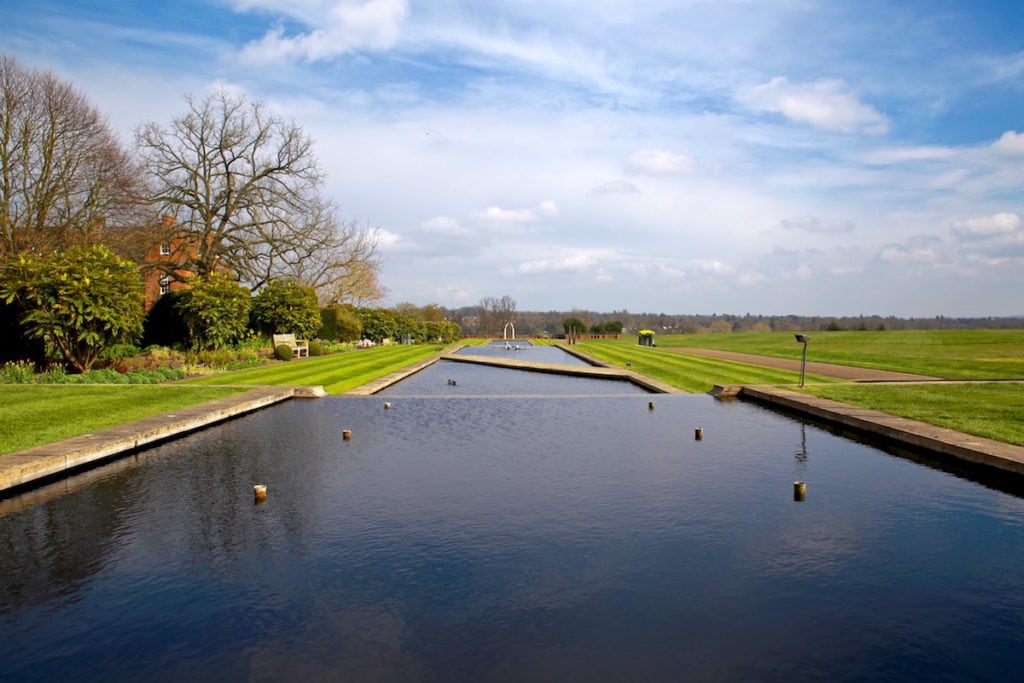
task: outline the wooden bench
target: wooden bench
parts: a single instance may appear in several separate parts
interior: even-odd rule
[[[294,334],[273,334],[273,344],[275,348],[280,345],[286,345],[291,347],[293,352],[293,356],[298,357],[309,356],[309,349],[308,340],[300,340],[296,339]]]

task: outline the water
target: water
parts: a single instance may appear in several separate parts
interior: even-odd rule
[[[526,398],[388,398],[336,398],[289,402],[193,435],[0,507],[0,678],[7,680],[102,679],[107,680],[270,679],[311,680],[1007,680],[1024,664],[1024,504],[1020,498],[895,456],[751,405],[696,396],[672,396],[624,395],[585,398]],[[792,481],[808,481],[807,501],[792,501]],[[253,505],[254,483],[269,484],[267,503]],[[563,377],[530,375],[550,382],[556,394]],[[704,441],[693,441],[695,426],[704,427]]]
[[[646,390],[625,380],[613,380],[568,376],[556,376],[501,367],[480,365],[450,361],[440,361],[377,394],[390,398],[398,396],[442,397],[493,396],[509,397],[542,396],[552,397],[559,396],[578,400],[585,397],[617,395],[651,395]],[[548,349],[570,358],[574,358],[557,348]],[[562,362],[542,359],[540,362]]]
[[[569,365],[590,366],[587,362],[555,346],[532,345],[528,340],[508,340],[507,344],[512,348],[506,348],[506,341],[493,341],[486,345],[464,347],[455,352],[458,354],[487,356],[519,361],[555,363]]]

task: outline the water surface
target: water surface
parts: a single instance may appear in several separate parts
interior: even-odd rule
[[[336,680],[1007,680],[1024,662],[1024,506],[1020,498],[906,460],[751,405],[689,396],[652,396],[489,398],[407,398],[397,394],[386,411],[380,397],[288,402],[151,450],[134,459],[34,495],[0,504],[0,677],[9,680],[228,680],[245,679]],[[793,502],[792,481],[808,481],[807,501]],[[267,503],[253,504],[254,483],[269,484]],[[704,427],[704,441],[693,440],[695,426]]]

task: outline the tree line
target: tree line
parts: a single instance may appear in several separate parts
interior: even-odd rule
[[[606,312],[579,309],[542,311],[521,311],[516,309],[514,300],[499,312],[494,311],[494,297],[486,297],[476,305],[442,310],[445,317],[458,323],[465,334],[500,334],[505,320],[514,322],[517,334],[558,336],[565,333],[567,322],[571,321],[578,333],[601,334],[634,334],[641,329],[651,329],[660,334],[692,334],[746,332],[783,332],[839,330],[860,331],[946,329],[1016,329],[1024,326],[1024,317],[906,317],[871,315],[835,316],[735,314],[695,314],[640,312],[621,310]]]

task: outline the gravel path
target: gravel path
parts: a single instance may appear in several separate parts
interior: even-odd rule
[[[807,373],[833,377],[855,382],[893,382],[938,380],[942,378],[922,375],[816,362],[807,362]],[[786,359],[727,351],[693,348],[667,349],[684,354],[714,358],[799,372],[801,368],[801,361],[797,359]]]

